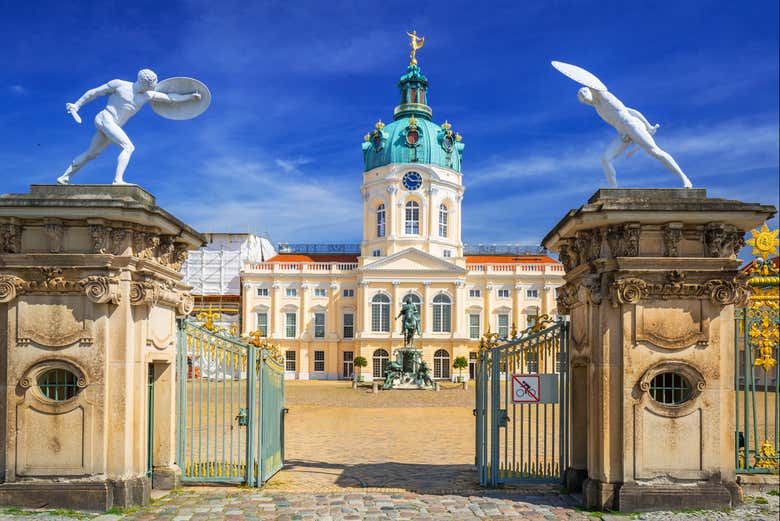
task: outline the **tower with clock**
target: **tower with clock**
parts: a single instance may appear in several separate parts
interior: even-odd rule
[[[434,123],[431,108],[427,105],[428,82],[417,63],[410,63],[405,74],[399,79],[400,103],[393,111],[393,121],[386,124],[379,120],[371,131],[365,135],[363,145],[364,170],[361,191],[363,198],[363,239],[361,245],[361,263],[365,264],[397,253],[413,247],[434,256],[458,262],[463,256],[463,246],[461,240],[461,203],[464,191],[462,182],[461,163],[464,145],[460,136],[446,120],[440,124]]]

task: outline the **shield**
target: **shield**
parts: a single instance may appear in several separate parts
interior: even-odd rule
[[[206,85],[196,79],[183,77],[172,77],[159,82],[155,90],[162,93],[189,94],[196,92],[201,94],[201,100],[191,100],[173,103],[166,103],[158,101],[150,101],[152,109],[159,115],[165,118],[175,120],[186,120],[196,117],[205,111],[209,106],[211,99],[211,95],[209,90]]]
[[[577,66],[557,61],[552,61],[551,63],[553,67],[566,76],[575,81],[585,86],[598,91],[608,91],[607,87],[594,75],[586,70]]]

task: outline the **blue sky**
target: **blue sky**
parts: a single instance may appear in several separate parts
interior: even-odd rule
[[[447,118],[464,137],[463,240],[469,243],[537,243],[568,209],[578,206],[605,182],[598,158],[615,133],[575,96],[578,86],[548,65],[554,59],[577,64],[597,74],[620,99],[662,125],[656,141],[676,158],[696,187],[707,187],[709,195],[778,205],[778,1],[503,2],[230,2],[2,2],[0,61],[0,191],[25,192],[31,183],[51,183],[90,141],[93,117],[106,103],[99,99],[81,109],[85,124],[77,126],[64,111],[64,103],[75,101],[84,91],[114,78],[133,79],[139,68],[152,67],[160,77],[193,76],[208,84],[214,100],[205,114],[190,121],[165,120],[146,107],[124,127],[137,147],[125,177],[157,195],[158,203],[201,231],[268,232],[275,242],[357,242],[361,236],[361,140],[377,119],[390,120],[398,98],[396,83],[408,63],[407,30],[414,29],[427,40],[417,59],[430,81],[429,101],[438,124]],[[642,152],[616,163],[619,182],[626,187],[679,187],[676,177]],[[110,183],[118,149],[112,146],[73,178],[80,183]]]

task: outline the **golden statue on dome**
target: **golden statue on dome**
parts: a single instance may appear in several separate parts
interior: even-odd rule
[[[425,38],[416,35],[416,30],[413,30],[411,34],[407,32],[407,35],[411,38],[410,45],[412,49],[410,53],[410,65],[417,65],[416,54],[417,50],[423,47]]]

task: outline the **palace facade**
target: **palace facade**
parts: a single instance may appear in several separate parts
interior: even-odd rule
[[[400,320],[396,320],[403,299],[410,296],[421,311],[422,336],[414,340],[437,379],[454,379],[460,373],[452,368],[455,357],[465,357],[470,363],[463,377],[472,377],[480,338],[487,328],[505,338],[516,328],[522,330],[541,315],[556,315],[555,288],[563,284],[564,267],[544,254],[469,255],[461,240],[461,207],[464,191],[461,163],[464,143],[448,122],[435,124],[427,101],[428,81],[416,63],[410,64],[398,83],[401,99],[389,124],[378,122],[362,143],[364,170],[361,191],[363,198],[363,237],[358,251],[343,253],[322,253],[317,249],[284,251],[265,262],[245,263],[240,275],[242,287],[242,335],[258,331],[283,349],[288,378],[309,379],[351,378],[356,357],[363,356],[369,365],[360,372],[367,380],[382,378],[387,361],[394,358],[394,351],[403,345]]]

